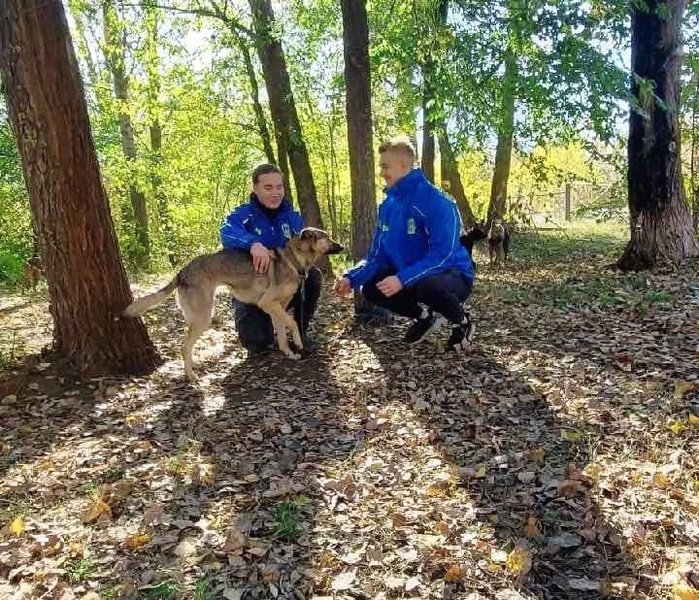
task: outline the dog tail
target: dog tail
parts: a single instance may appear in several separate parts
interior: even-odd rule
[[[140,315],[164,301],[176,288],[179,282],[179,274],[164,287],[157,291],[136,300],[131,304],[122,312],[122,316],[127,317],[136,317]]]

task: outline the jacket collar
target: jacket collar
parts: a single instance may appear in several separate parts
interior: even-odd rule
[[[269,220],[273,220],[280,215],[286,213],[291,207],[288,199],[284,198],[278,208],[272,209],[265,207],[258,198],[255,193],[251,193],[249,201],[251,205],[259,212],[266,216]]]
[[[412,190],[415,186],[424,181],[426,181],[426,177],[421,169],[417,167],[413,169],[391,187],[386,190],[387,195],[401,196]]]

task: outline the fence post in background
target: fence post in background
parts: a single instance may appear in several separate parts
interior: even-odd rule
[[[566,181],[565,188],[565,204],[564,217],[566,221],[571,221],[571,183]]]

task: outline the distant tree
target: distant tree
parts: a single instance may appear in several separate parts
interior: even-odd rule
[[[129,92],[129,84],[125,64],[125,33],[123,23],[118,13],[114,0],[102,0],[102,12],[104,31],[103,45],[105,58],[111,75],[115,97],[118,103],[119,124],[123,154],[131,171],[128,177],[128,193],[133,215],[133,221],[135,233],[135,248],[131,254],[135,264],[141,268],[147,267],[150,259],[150,238],[147,207],[145,194],[137,182],[133,171],[133,167],[137,154],[133,123],[128,110]]]
[[[54,324],[53,335],[55,348],[73,361],[83,374],[138,373],[149,371],[158,363],[158,357],[141,320],[116,321],[115,317],[132,299],[122,262],[91,136],[83,87],[61,0],[0,0],[0,63],[7,96],[8,112],[18,146],[37,229],[39,245],[50,295],[50,309]]]

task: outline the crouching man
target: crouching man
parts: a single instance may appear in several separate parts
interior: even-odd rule
[[[288,241],[304,228],[303,217],[292,208],[291,204],[285,197],[285,188],[280,170],[272,164],[263,164],[254,169],[252,176],[253,191],[248,202],[241,205],[228,215],[220,230],[220,236],[224,248],[247,250],[252,257],[254,268],[261,273],[266,273],[274,256],[273,249],[285,247]],[[272,322],[269,315],[256,306],[233,300],[236,327],[241,344],[252,354],[263,353],[273,349],[275,337]],[[307,329],[316,309],[322,286],[322,274],[318,268],[313,266],[291,302],[294,312],[294,317],[301,333],[305,350],[312,350],[316,345],[307,335]]]
[[[427,180],[421,169],[414,167],[415,151],[408,138],[398,137],[380,146],[380,173],[386,184],[385,197],[379,208],[378,222],[371,248],[366,259],[348,271],[335,285],[335,294],[345,296],[352,289],[360,289],[367,300],[399,315],[413,319],[405,335],[405,341],[410,344],[418,343],[439,324],[438,314],[444,317],[453,325],[445,349],[453,352],[465,348],[472,339],[475,328],[464,305],[472,290],[474,275],[472,263],[468,252],[460,242],[461,220],[456,204]]]

